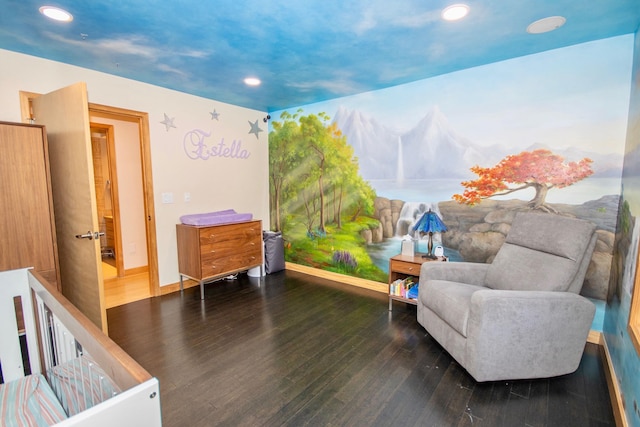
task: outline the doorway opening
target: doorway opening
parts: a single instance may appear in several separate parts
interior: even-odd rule
[[[109,279],[125,276],[121,239],[120,217],[118,183],[118,173],[116,165],[116,156],[114,134],[114,126],[96,123],[92,122],[90,127],[96,200],[99,228],[101,234],[100,241],[103,276],[105,282]]]
[[[119,305],[150,297],[148,252],[146,243],[148,239],[145,230],[146,215],[145,211],[139,122],[124,120],[119,115],[100,113],[96,113],[90,108],[90,125],[97,210],[100,230],[104,234],[100,241],[104,288],[105,308],[109,308]]]

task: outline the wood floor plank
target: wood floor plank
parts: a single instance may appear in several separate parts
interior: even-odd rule
[[[589,424],[588,414],[582,381],[582,371],[580,368],[572,375],[568,375],[557,378],[549,384],[549,423],[554,423],[550,425],[577,426],[575,427],[584,426]]]
[[[595,346],[587,346],[585,353],[591,357],[584,357],[582,361],[583,369],[583,376],[585,383],[585,390],[587,402],[587,408],[590,420],[596,420],[600,422],[608,422],[613,416],[612,408],[610,402],[606,402],[609,398],[608,390],[599,387],[599,384],[606,380],[602,358],[603,350]]]
[[[533,427],[544,427],[548,418],[549,392],[549,380],[543,379],[531,381],[529,392],[529,403],[525,417],[525,425]]]
[[[507,382],[490,382],[477,384],[468,404],[468,412],[479,425],[486,426],[495,426],[504,425],[504,415],[510,396],[511,385]]]
[[[463,394],[466,402],[470,394],[465,388],[460,387],[460,383],[468,374],[460,368],[458,364],[452,361],[446,368],[444,373],[430,398],[422,409],[421,414],[418,421],[418,425],[457,425],[466,408],[466,404],[462,407],[456,407],[454,403],[459,403],[455,397],[456,395]]]
[[[527,426],[526,417],[528,405],[528,399],[510,392],[509,399],[503,412],[502,425],[507,426]]]
[[[240,275],[238,279],[207,284],[203,301],[197,287],[108,309],[109,335],[160,381],[164,426],[388,426],[529,426],[614,425],[601,358],[597,347],[587,349],[580,368],[575,374],[548,380],[478,383],[417,323],[415,306],[395,302],[393,312],[388,312],[388,299],[381,294],[294,272],[287,271],[266,276],[262,281]]]

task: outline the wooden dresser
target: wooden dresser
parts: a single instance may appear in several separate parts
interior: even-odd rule
[[[200,287],[201,299],[204,299],[204,283],[263,265],[262,225],[260,220],[244,222],[207,226],[195,226],[180,224],[176,225],[178,256],[178,264],[180,276],[180,289],[183,290],[183,278],[187,277],[199,282]]]

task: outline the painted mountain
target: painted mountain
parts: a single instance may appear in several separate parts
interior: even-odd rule
[[[346,137],[348,142],[354,149],[354,154],[359,158],[360,173],[364,179],[393,179],[397,178],[398,152],[398,143],[399,135],[389,130],[374,119],[369,118],[356,110],[350,111],[343,107],[340,107],[334,117],[334,121]]]
[[[466,179],[472,177],[469,167],[478,164],[494,164],[500,159],[500,155],[504,150],[493,148],[479,148],[466,138],[453,129],[444,115],[438,108],[434,106],[413,129],[401,135],[404,172],[405,179],[443,178],[441,177]]]
[[[622,169],[622,156],[617,154],[602,154],[583,151],[573,148],[560,150],[540,144],[535,144],[525,149],[514,152],[512,148],[497,145],[489,147],[479,146],[453,129],[446,117],[437,107],[432,108],[413,128],[405,132],[395,131],[356,110],[349,110],[340,106],[334,117],[334,121],[346,137],[349,144],[354,147],[354,153],[358,158],[362,177],[368,180],[391,179],[433,179],[437,178],[472,179],[476,176],[469,170],[471,166],[478,165],[486,167],[492,166],[508,155],[540,148],[547,148],[569,161],[575,161],[587,157],[593,160],[594,177],[620,177]]]

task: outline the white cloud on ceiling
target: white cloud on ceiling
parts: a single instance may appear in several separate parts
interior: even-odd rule
[[[74,47],[83,49],[94,54],[98,51],[102,53],[111,54],[121,56],[126,55],[147,58],[155,62],[162,58],[177,56],[187,57],[202,58],[210,56],[210,52],[198,50],[188,50],[175,51],[166,49],[152,45],[153,42],[143,36],[137,35],[129,35],[125,37],[106,39],[91,39],[89,34],[86,39],[73,39],[49,32],[43,34],[51,39]]]

